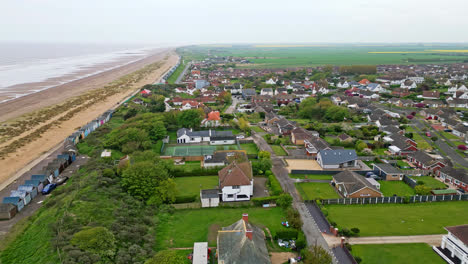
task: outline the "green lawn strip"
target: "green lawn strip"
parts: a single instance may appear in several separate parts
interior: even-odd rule
[[[425,183],[423,184],[430,187],[433,189],[438,189],[436,188],[442,189],[446,189],[447,187],[443,182],[439,181],[431,176],[412,176],[410,178],[416,181],[422,181]]]
[[[187,172],[192,171],[195,169],[200,169],[201,167],[201,162],[199,161],[186,161],[184,165],[175,165],[174,167],[175,169],[187,171]]]
[[[168,131],[168,134],[170,138],[170,143],[176,143],[177,141],[177,132],[175,131]]]
[[[252,154],[257,155],[259,151],[257,145],[254,143],[247,143],[245,144],[240,144],[241,148],[242,149],[247,151],[247,154]]]
[[[272,148],[275,154],[279,156],[286,156],[288,155],[286,151],[279,145],[271,145]]]
[[[178,177],[174,178],[176,185],[178,193],[177,195],[180,196],[199,195],[201,189],[210,189],[215,188],[219,184],[218,180],[218,176],[193,176],[189,177]]]
[[[316,174],[318,175],[312,174],[289,174],[290,178],[301,179],[305,179],[322,180],[332,180],[332,175],[330,174]]]
[[[181,73],[182,73],[186,66],[186,64],[182,62],[181,62],[174,72],[173,73],[167,80],[169,84],[174,84],[177,79]]]
[[[388,149],[385,148],[377,148],[379,149],[374,149],[373,152],[377,155],[386,155],[385,151]]]
[[[327,199],[334,199],[341,198],[336,192],[332,186],[328,183],[306,182],[302,183],[295,183],[298,190],[301,196],[304,200]]]
[[[415,191],[409,185],[402,181],[379,181],[380,185],[380,189],[384,196],[388,197],[393,196],[396,194],[398,196],[410,196],[415,195]]]
[[[442,234],[446,233],[445,226],[449,226],[465,224],[468,218],[467,201],[457,201],[455,202],[439,202],[427,203],[405,204],[379,204],[357,205],[326,205],[324,210],[328,212],[328,218],[332,221],[336,222],[339,228],[351,228],[356,227],[360,229],[360,236],[402,236],[413,235]]]
[[[430,245],[423,243],[408,243],[403,244],[386,244],[364,245],[353,245],[351,252],[353,256],[359,256],[362,260],[361,264],[372,264],[376,263],[383,264],[398,264],[403,263],[422,264],[431,263],[438,264],[438,263],[442,264],[446,262],[436,253],[432,249]]]
[[[401,160],[398,160],[396,164],[399,168],[404,169],[411,169],[410,165],[408,163]]]
[[[443,135],[446,138],[450,140],[452,139],[457,140],[458,140],[461,138],[451,133],[443,131],[439,131],[439,133]]]
[[[251,129],[256,132],[260,133],[265,132],[264,130],[257,126],[250,126]]]
[[[261,228],[268,227],[273,236],[280,230],[287,230],[280,224],[287,219],[282,209],[278,207],[272,208],[258,208],[254,207],[250,208],[213,208],[182,210],[176,210],[173,215],[165,214],[159,216],[159,225],[157,226],[156,237],[158,241],[158,250],[167,248],[184,247],[193,247],[193,242],[208,241],[209,246],[216,246],[217,231],[224,227],[228,226],[241,219],[243,213],[249,213],[249,222]]]

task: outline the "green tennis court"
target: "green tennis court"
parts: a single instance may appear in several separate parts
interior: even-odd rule
[[[197,145],[188,145],[186,146],[167,146],[164,151],[163,155],[168,156],[196,156],[211,155],[217,150],[238,150],[238,146],[236,145],[216,145],[218,146],[210,145],[201,145],[203,146]]]

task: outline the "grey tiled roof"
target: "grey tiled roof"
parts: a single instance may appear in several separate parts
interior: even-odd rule
[[[321,156],[322,160],[322,164],[327,165],[333,165],[340,164],[355,160],[357,159],[357,155],[355,151],[356,150],[350,150],[344,149],[342,150],[322,150],[319,152]]]
[[[378,192],[381,192],[362,176],[354,172],[350,171],[343,171],[333,176],[334,181],[338,184],[343,184],[345,187],[348,194],[351,194],[365,187],[371,188],[372,189]]]

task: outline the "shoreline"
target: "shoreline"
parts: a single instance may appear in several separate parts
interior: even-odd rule
[[[147,65],[160,60],[164,58],[164,54],[168,53],[170,49],[161,48],[144,58],[97,73],[77,79],[36,92],[32,93],[10,100],[0,103],[0,123],[11,120],[33,111],[56,104],[58,104],[70,98],[100,87],[117,79],[125,75],[135,71]],[[25,86],[37,84],[39,83],[32,83],[30,84],[25,84]],[[46,81],[41,83],[48,83]]]
[[[146,75],[139,81],[131,84],[124,91],[111,95],[98,104],[87,107],[71,118],[49,129],[32,141],[14,151],[7,156],[0,160],[0,166],[5,169],[0,172],[0,190],[15,182],[15,179],[23,174],[41,158],[46,153],[48,153],[64,140],[68,135],[109,109],[114,108],[124,99],[138,91],[143,85],[154,82],[160,79],[164,72],[177,63],[178,57],[172,49],[166,49],[159,53],[139,61],[124,69],[117,69],[101,73],[97,75],[78,80],[79,83],[85,84],[86,80],[91,78],[91,83],[87,84],[88,89],[81,89],[79,94],[75,90],[73,95],[59,96],[57,97],[68,99],[78,95],[85,94],[93,90],[91,87],[98,88],[103,88],[108,84],[120,79],[128,74],[143,68],[148,65],[155,63],[162,63],[159,67]],[[116,70],[122,74],[116,78]],[[18,113],[14,113],[17,117],[21,118]],[[37,108],[40,103],[36,103],[35,107]],[[52,98],[49,102],[57,100]],[[39,125],[30,130],[36,129]],[[47,105],[52,106],[53,104]]]

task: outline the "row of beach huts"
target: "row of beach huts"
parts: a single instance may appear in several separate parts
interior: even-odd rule
[[[167,81],[172,75],[176,70],[180,64],[180,56],[179,59],[177,63],[161,78],[161,83],[166,83]]]
[[[108,110],[98,118],[85,125],[68,137],[63,144],[63,152],[46,165],[42,169],[40,173],[33,175],[15,190],[11,190],[10,196],[3,198],[0,207],[0,220],[7,220],[12,218],[26,206],[36,197],[41,194],[48,194],[57,186],[66,181],[67,177],[60,177],[61,173],[71,164],[76,160],[77,152],[76,144],[82,139],[86,138],[89,134],[110,120],[113,110]]]

